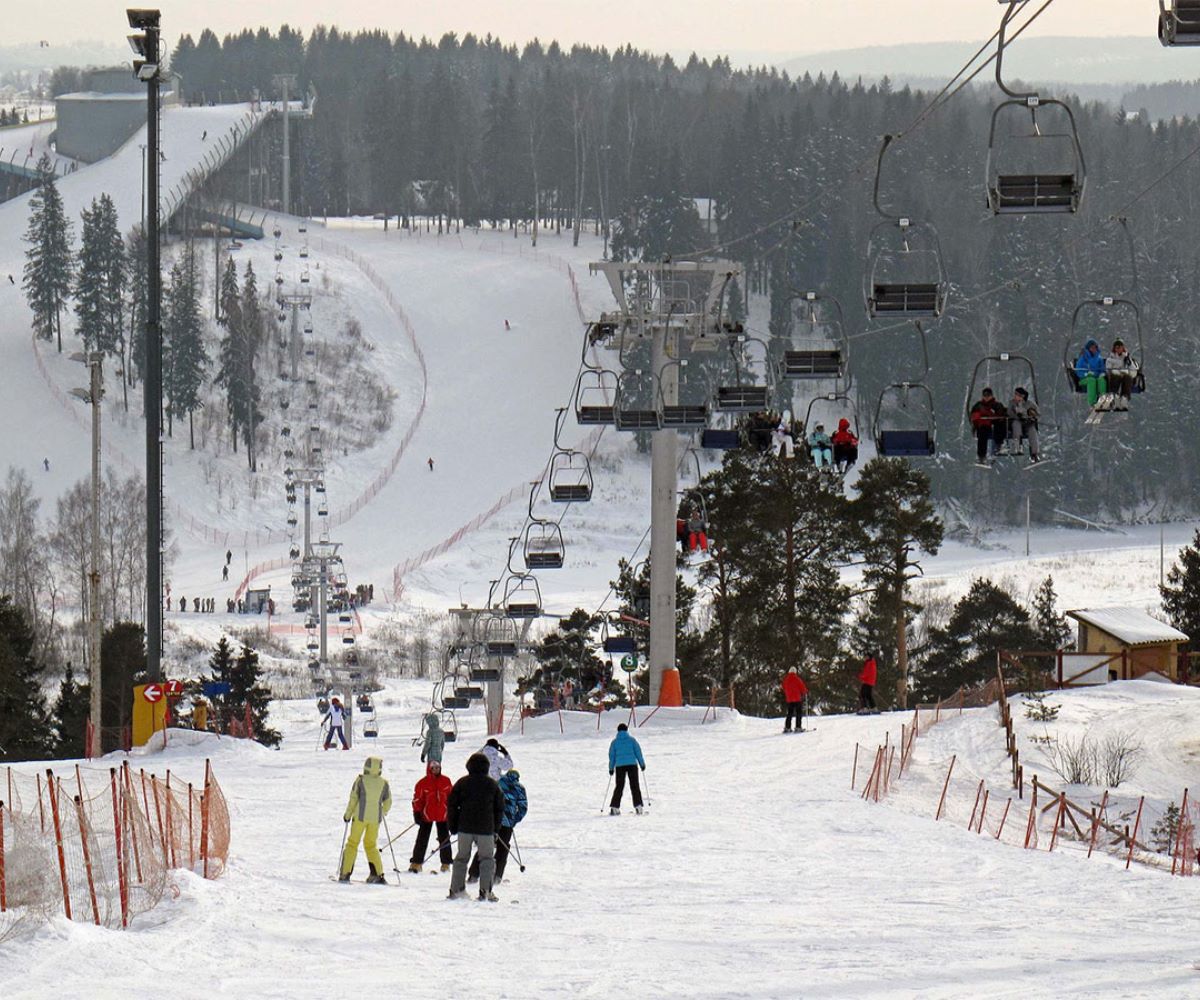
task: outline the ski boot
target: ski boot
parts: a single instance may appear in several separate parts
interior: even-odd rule
[[[455,890],[451,889],[447,896],[447,900],[457,900],[465,897],[465,890]]]
[[[339,875],[338,881],[341,883],[349,883],[351,880],[351,872],[344,872]]]
[[[418,873],[422,872],[423,868],[422,863],[418,862],[412,862],[409,866],[408,871],[411,873]]]
[[[448,863],[442,863],[440,866],[440,872],[444,873],[450,870],[452,866]]]
[[[498,902],[498,898],[491,889],[486,892],[480,891],[478,898],[479,901]]]
[[[643,815],[643,806],[639,805],[635,807],[635,811],[637,815]]]
[[[616,816],[620,815],[620,811],[619,807],[610,807],[610,816]]]
[[[384,874],[380,873],[372,873],[367,877],[366,882],[369,884],[387,884]]]

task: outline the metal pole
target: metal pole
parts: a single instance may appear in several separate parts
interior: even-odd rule
[[[1165,525],[1160,522],[1160,588],[1165,586]]]
[[[304,545],[303,556],[306,561],[311,555],[311,479],[306,479],[304,483]]]
[[[146,423],[145,447],[146,455],[147,558],[146,575],[146,627],[147,673],[150,681],[156,683],[162,680],[162,497],[161,435],[162,385],[162,348],[160,323],[161,289],[159,229],[159,80],[157,72],[147,83],[148,102],[146,235],[147,239],[147,283],[148,297],[145,341],[146,359],[146,376],[144,388]],[[160,43],[160,26],[146,28],[147,54],[156,60]]]
[[[323,666],[328,663],[327,647],[327,560],[323,556],[320,560],[319,595],[319,618],[320,646],[319,653],[321,662]]]
[[[1026,557],[1030,557],[1030,540],[1031,518],[1031,495],[1027,491],[1026,498],[1026,538],[1025,553]]]
[[[300,345],[299,320],[299,306],[298,302],[291,302],[291,319],[289,337],[291,379],[293,383],[299,381],[299,367],[301,350]]]
[[[282,156],[282,209],[285,214],[290,212],[290,139],[289,96],[288,89],[289,79],[285,76],[282,82],[282,89],[283,107],[282,111],[283,133]]]
[[[649,645],[649,701],[656,706],[660,695],[663,669],[674,669],[676,662],[676,536],[675,525],[677,509],[677,431],[669,429],[652,432],[651,459],[650,640]],[[667,359],[665,350],[666,324],[658,324],[653,332],[652,347],[652,363],[655,372],[662,372]],[[672,366],[665,372],[662,386],[663,402],[669,405],[678,402],[677,369]]]
[[[103,353],[93,352],[89,355],[90,383],[90,398],[92,409],[91,518],[91,566],[89,576],[90,661],[89,666],[90,699],[89,703],[90,739],[86,752],[89,757],[99,757],[101,753],[101,662],[102,628],[100,602],[100,558],[101,554],[100,531],[100,480],[102,367]]]

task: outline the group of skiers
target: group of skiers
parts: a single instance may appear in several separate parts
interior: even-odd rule
[[[786,711],[783,733],[803,732],[803,713],[808,694],[808,687],[796,668],[792,666],[785,675],[781,684]],[[867,655],[858,677],[860,684],[859,699],[860,703],[859,714],[873,714],[877,713],[873,692],[877,682],[878,665],[874,655]],[[796,725],[793,730],[793,719]]]
[[[1098,342],[1093,338],[1089,338],[1074,366],[1074,371],[1080,390],[1086,393],[1089,406],[1098,410],[1128,410],[1129,400],[1137,383],[1140,367],[1121,339],[1114,339],[1110,352],[1105,357]]]
[[[192,598],[192,609],[193,613],[215,613],[216,604],[214,598]],[[188,612],[188,600],[184,595],[178,598],[179,604],[179,611],[184,612]],[[165,610],[169,611],[173,610],[171,599],[167,596]]]
[[[1022,453],[1022,441],[1028,441],[1030,464],[1036,464],[1041,461],[1038,432],[1038,409],[1025,388],[1020,385],[1013,390],[1012,398],[1007,408],[998,400],[990,387],[983,388],[980,399],[973,404],[969,414],[977,445],[977,464],[987,469],[997,455]]]
[[[823,423],[816,423],[807,441],[811,456],[817,468],[834,470],[841,475],[857,462],[859,440],[852,430],[849,418],[841,418],[837,429],[831,437],[826,432]]]

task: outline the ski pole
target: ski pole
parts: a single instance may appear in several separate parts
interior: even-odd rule
[[[384,846],[391,847],[395,840],[399,839],[405,835],[410,830],[418,824],[414,822],[407,827],[394,837],[390,838],[388,843]],[[385,830],[386,828],[386,821],[385,823]]]
[[[383,817],[383,822],[385,830],[385,834],[389,837],[387,845],[390,851],[393,861],[393,871],[400,875],[400,873],[392,845],[394,838],[391,838],[389,829],[387,823],[386,816]]]
[[[337,868],[337,873],[340,878],[342,871],[345,844],[348,836],[350,821],[345,819],[342,843],[339,852],[339,858]]]
[[[521,856],[515,835],[515,829],[511,838],[513,851],[519,866],[519,870],[523,873],[525,872],[526,868],[522,861]]]
[[[643,769],[641,773],[643,782],[645,786],[645,797],[647,806],[652,805],[652,801],[647,778],[646,775],[646,771]]]
[[[600,812],[603,813],[609,800],[609,791],[613,778],[612,773],[610,772],[604,795],[604,800],[601,807]]]
[[[457,838],[453,836],[438,844],[426,857],[423,863],[427,862],[444,847],[452,843]]]

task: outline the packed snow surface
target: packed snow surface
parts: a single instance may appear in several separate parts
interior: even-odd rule
[[[779,720],[756,720],[723,712],[717,724],[700,724],[704,709],[662,710],[635,732],[647,756],[648,814],[603,815],[608,741],[628,712],[586,715],[546,716],[504,736],[529,794],[529,814],[516,830],[524,873],[511,861],[496,904],[446,901],[448,875],[395,875],[385,851],[390,887],[332,884],[349,786],[367,754],[381,754],[396,802],[388,824],[395,835],[409,823],[408,796],[423,770],[411,741],[429,690],[422,682],[394,682],[378,696],[382,735],[344,752],[319,750],[316,716],[307,703],[279,703],[273,711],[287,738],[278,753],[231,740],[174,746],[133,764],[195,778],[209,755],[231,805],[232,841],[230,868],[219,881],[180,876],[180,893],[121,933],[63,921],[0,947],[0,995],[10,998],[212,997],[216,991],[258,998],[320,998],[336,992],[393,997],[1092,997],[1187,997],[1196,995],[1195,882],[1073,850],[1026,852],[932,817],[918,802],[866,804],[849,787],[854,742],[875,746],[907,716],[817,718],[806,735],[782,736]],[[1191,690],[1134,682],[1050,696],[1076,724],[1091,724],[1120,707],[1147,733],[1163,727],[1134,791],[1172,793],[1194,774],[1200,695]],[[1004,754],[993,710],[980,710],[934,728],[919,744],[918,771],[953,746],[964,766],[983,772]],[[457,779],[468,755],[485,740],[481,715],[465,714],[459,742],[447,745],[446,772]],[[411,832],[396,845],[397,865],[407,867]]]

